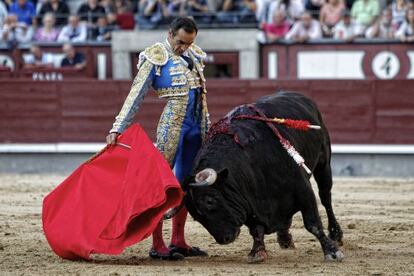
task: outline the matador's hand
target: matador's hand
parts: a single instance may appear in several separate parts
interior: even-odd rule
[[[116,132],[114,133],[110,133],[106,138],[107,145],[108,144],[115,145],[117,141],[118,135],[119,137],[120,133],[116,133]]]

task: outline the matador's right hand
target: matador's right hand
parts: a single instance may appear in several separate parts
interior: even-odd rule
[[[113,132],[115,133],[110,133],[106,138],[107,145],[108,144],[115,145],[117,141],[117,139],[120,134],[121,133]]]

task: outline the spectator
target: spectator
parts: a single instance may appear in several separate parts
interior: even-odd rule
[[[120,12],[132,12],[133,8],[133,6],[131,2],[127,0],[114,0],[115,2],[114,1],[115,12],[119,13]]]
[[[351,18],[355,23],[356,31],[359,36],[363,35],[366,29],[376,21],[379,15],[380,10],[379,9],[379,5],[378,0],[358,0],[352,5],[351,14]]]
[[[263,22],[261,27],[264,32],[265,36],[265,42],[274,42],[285,37],[290,28],[291,24],[290,20],[287,19],[286,16],[285,12],[282,10],[275,10],[275,13],[273,17],[273,22],[270,24]]]
[[[403,22],[398,30],[395,35],[396,38],[403,42],[413,42],[414,40],[414,9],[410,9],[408,10],[407,11],[406,20]]]
[[[395,26],[400,27],[400,25],[404,22],[406,13],[406,6],[405,0],[395,0],[391,3],[392,17],[392,24]]]
[[[114,30],[118,28],[117,19],[117,15],[114,13],[108,13],[106,17],[107,17],[108,26],[112,28]]]
[[[41,50],[39,46],[33,44],[30,48],[30,53],[32,53],[25,58],[24,59],[24,68],[40,68],[38,67],[46,68],[44,67],[49,68],[53,67],[53,55],[51,54],[45,53]]]
[[[140,0],[139,5],[139,12],[137,20],[140,28],[147,29],[152,29],[156,27],[161,24],[165,24],[168,23],[170,15],[169,14],[167,4],[167,0]]]
[[[305,0],[305,9],[312,14],[313,18],[318,19],[319,17],[320,10],[325,3],[325,0]]]
[[[11,6],[9,12],[17,15],[18,21],[18,22],[22,22],[26,24],[27,25],[31,25],[33,20],[36,15],[35,9],[33,4],[29,1],[25,0],[15,0],[15,1]]]
[[[7,8],[5,4],[0,0],[0,29],[2,28],[6,18],[8,14]]]
[[[37,29],[33,37],[34,41],[48,42],[52,42],[57,41],[59,33],[59,30],[54,27],[55,19],[53,13],[46,13],[43,18],[43,27]]]
[[[105,14],[114,13],[116,12],[116,10],[115,6],[113,2],[113,0],[102,0],[101,2],[100,0],[100,5],[104,8],[105,12]]]
[[[239,15],[239,22],[254,22],[257,20],[255,19],[256,5],[255,0],[245,0],[241,1],[236,1],[236,10]]]
[[[100,16],[105,15],[105,10],[102,6],[98,5],[97,0],[87,0],[87,2],[81,5],[79,8],[77,13],[81,21],[87,22],[90,26],[95,24]]]
[[[196,22],[203,23],[209,23],[212,21],[212,17],[209,11],[208,5],[206,0],[172,0],[168,5],[169,14],[174,15],[185,16],[189,16],[193,17]]]
[[[97,23],[97,27],[94,31],[93,39],[99,41],[107,41],[111,40],[111,33],[113,30],[108,24],[106,16],[100,16]]]
[[[87,30],[85,24],[79,22],[79,20],[78,16],[74,15],[73,15],[69,17],[69,24],[62,29],[59,35],[58,40],[60,42],[82,42],[86,41],[87,37]]]
[[[194,18],[195,21],[199,23],[203,23],[208,24],[206,23],[211,23],[213,17],[209,10],[207,0],[188,0],[187,4],[188,8],[188,15]]]
[[[17,17],[15,14],[11,14],[6,17],[5,23],[2,28],[0,33],[0,37],[1,37],[3,41],[7,42],[8,47],[12,48],[16,46],[20,43],[27,43],[31,41],[33,34],[33,30],[31,26],[27,26],[25,23],[19,22]]]
[[[210,4],[210,5],[214,7],[215,10],[209,10],[217,15],[216,16],[216,17],[219,22],[226,23],[238,23],[238,19],[236,13],[235,15],[236,10],[235,1],[238,1],[236,0],[213,0],[214,5]]]
[[[277,0],[275,1],[274,1],[269,5],[267,22],[270,23],[273,21],[272,16],[274,13],[275,9],[280,9],[284,10],[288,18],[292,20],[299,20],[302,14],[305,10],[304,5],[302,0]]]
[[[273,0],[256,0],[256,19],[259,23],[263,23],[263,22],[267,23],[271,23],[272,22],[267,22],[269,7],[272,1]]]
[[[328,0],[328,2],[324,4],[323,5],[320,12],[319,19],[320,23],[322,27],[323,35],[326,37],[332,37],[333,35],[332,28],[340,21],[342,13],[345,9],[345,4],[344,6],[343,0]]]
[[[77,69],[84,69],[86,66],[86,61],[85,57],[82,53],[76,52],[75,48],[70,44],[69,43],[65,43],[62,48],[63,51],[65,55],[61,63],[61,67],[69,67]]]
[[[116,20],[118,25],[120,29],[130,30],[134,29],[135,25],[135,21],[134,16],[132,12],[132,5],[122,0],[117,0],[115,1],[116,13]]]
[[[335,26],[333,30],[333,35],[334,39],[341,40],[343,40],[349,42],[353,41],[354,39],[357,35],[355,26],[351,19],[350,13],[348,11],[344,11],[342,15],[342,19]]]
[[[308,12],[304,12],[301,17],[300,21],[295,22],[291,30],[287,33],[285,37],[287,40],[291,40],[295,42],[301,43],[306,42],[310,40],[319,39],[322,37],[321,27],[318,21],[312,18],[311,14]]]
[[[392,24],[392,13],[391,9],[387,8],[382,11],[382,14],[380,18],[373,25],[369,27],[365,33],[365,37],[368,38],[376,38],[389,39],[393,39],[397,27]]]
[[[43,18],[43,16],[47,13],[53,13],[55,17],[55,22],[57,26],[63,26],[67,24],[67,19],[70,13],[70,12],[69,8],[67,4],[61,0],[47,0],[41,7],[39,12],[39,16]]]

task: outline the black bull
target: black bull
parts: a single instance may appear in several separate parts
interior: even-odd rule
[[[260,99],[254,105],[269,118],[275,117],[302,120],[307,120],[313,124],[321,126],[320,130],[303,131],[278,125],[277,129],[288,140],[304,158],[306,165],[310,168],[317,183],[320,199],[327,212],[329,237],[325,235],[317,207],[317,203],[310,182],[310,175],[297,165],[282,146],[275,134],[266,123],[251,119],[231,120],[228,129],[210,136],[200,150],[195,161],[192,174],[183,182],[183,188],[186,192],[185,201],[186,206],[192,216],[205,227],[218,243],[227,244],[234,241],[240,232],[240,227],[246,224],[253,238],[253,247],[249,255],[249,262],[262,262],[267,256],[264,241],[264,235],[276,232],[279,245],[283,248],[295,248],[289,231],[293,215],[300,210],[302,214],[305,228],[319,240],[326,260],[340,260],[344,257],[337,244],[341,244],[342,231],[335,217],[331,202],[332,177],[330,164],[331,152],[329,135],[315,103],[304,96],[296,93],[281,92]],[[213,183],[199,187],[196,182],[206,177],[197,173],[201,172],[209,167],[218,173]],[[255,111],[240,105],[228,114],[227,118],[243,114],[256,115]]]

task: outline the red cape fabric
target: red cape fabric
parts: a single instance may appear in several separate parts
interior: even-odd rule
[[[67,259],[90,259],[90,254],[96,253],[113,254],[120,254],[125,248],[146,238],[151,234],[167,210],[181,204],[183,193],[178,182],[164,158],[154,146],[144,131],[138,124],[134,124],[118,139],[119,143],[130,145],[131,149],[119,145],[107,147],[93,158],[80,166],[65,180],[49,194],[44,198],[42,214],[43,228],[47,239],[54,252],[61,257]]]

